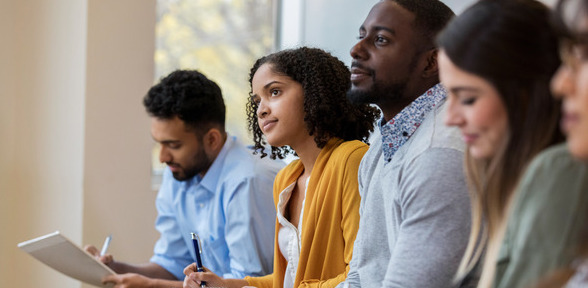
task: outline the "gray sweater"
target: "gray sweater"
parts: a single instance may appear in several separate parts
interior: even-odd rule
[[[452,281],[468,241],[470,226],[470,203],[463,172],[463,154],[464,146],[457,129],[446,127],[443,123],[444,101],[425,116],[424,121],[407,142],[399,148],[389,163],[385,163],[382,154],[381,131],[375,131],[376,136],[371,141],[372,145],[362,160],[359,170],[359,189],[361,197],[359,230],[354,246],[354,251],[347,280],[338,287],[399,287],[403,288],[418,287],[453,287]]]

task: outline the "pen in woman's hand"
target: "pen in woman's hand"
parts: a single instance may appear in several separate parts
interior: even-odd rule
[[[192,238],[196,257],[196,271],[199,272],[205,272],[205,271],[202,264],[201,255],[201,249],[199,244],[199,240],[198,236],[194,233],[191,233]],[[206,282],[204,281],[203,280],[200,284],[201,287],[204,288],[206,287]]]

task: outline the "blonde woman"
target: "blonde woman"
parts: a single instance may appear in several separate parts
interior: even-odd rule
[[[491,287],[494,278],[495,267],[511,200],[520,177],[533,157],[540,151],[562,139],[557,130],[558,106],[549,91],[549,81],[559,64],[555,34],[551,31],[548,19],[549,9],[539,2],[532,0],[482,0],[473,5],[452,21],[438,37],[440,48],[439,64],[441,81],[449,92],[446,125],[459,127],[467,147],[465,166],[472,197],[472,227],[469,244],[456,277],[462,280],[477,265],[482,269],[478,287]]]

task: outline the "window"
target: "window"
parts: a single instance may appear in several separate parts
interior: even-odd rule
[[[252,143],[251,137],[247,131],[245,108],[249,90],[249,71],[255,60],[274,51],[274,14],[275,0],[157,0],[155,75],[156,81],[177,69],[197,69],[215,82],[221,87],[227,108],[226,127],[229,133],[237,136],[243,143]],[[158,165],[153,165],[153,176],[160,176],[163,168]],[[154,187],[158,186],[159,181],[154,181]]]

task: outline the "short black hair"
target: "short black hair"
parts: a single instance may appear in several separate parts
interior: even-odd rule
[[[423,44],[430,47],[422,47],[425,48],[433,48],[435,44],[435,38],[440,31],[446,26],[455,15],[453,11],[446,5],[440,1],[436,0],[384,0],[387,1],[392,1],[396,3],[413,14],[415,17],[414,28],[421,33],[422,39],[424,42]]]
[[[153,117],[165,119],[171,119],[177,116],[180,119],[189,127],[201,133],[205,132],[214,126],[220,129],[224,132],[226,110],[221,90],[217,84],[198,71],[194,70],[176,70],[164,78],[157,84],[150,88],[147,94],[143,99],[143,103],[149,115]]]
[[[304,121],[310,135],[314,135],[314,140],[319,148],[323,148],[330,138],[336,137],[347,141],[352,140],[362,140],[366,142],[376,120],[379,116],[379,110],[367,104],[352,104],[347,98],[346,94],[351,85],[350,78],[350,72],[346,65],[337,58],[326,51],[317,48],[302,47],[277,52],[258,59],[251,69],[249,81],[251,85],[255,74],[260,67],[265,64],[271,65],[271,70],[275,73],[286,76],[301,84],[304,92]],[[258,106],[251,96],[247,105],[248,126],[253,135],[255,144],[255,150],[261,152],[262,157],[265,156],[263,134],[258,124],[257,112]],[[292,151],[287,147],[272,147],[271,158],[282,158]]]

